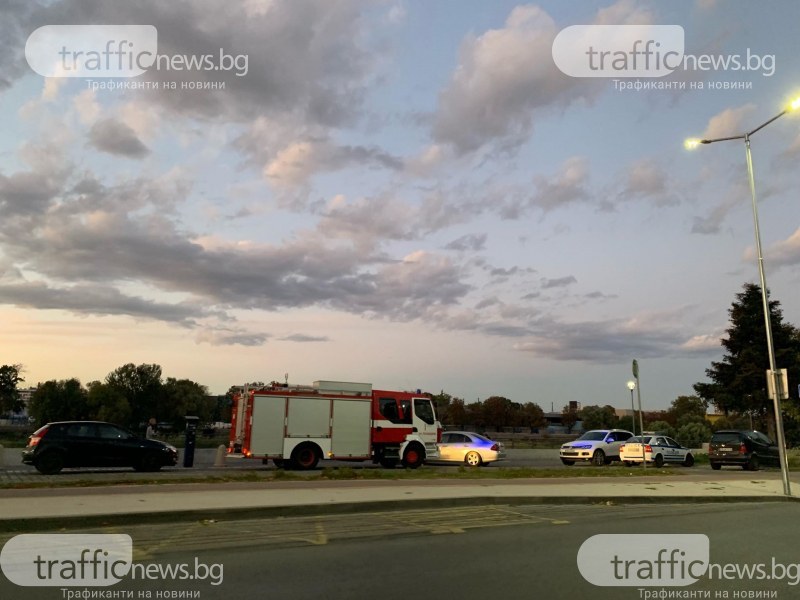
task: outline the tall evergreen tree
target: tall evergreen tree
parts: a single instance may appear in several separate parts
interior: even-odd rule
[[[755,417],[772,417],[772,403],[767,394],[766,375],[769,363],[761,289],[757,284],[748,283],[743,286],[743,291],[736,295],[736,300],[729,309],[730,325],[721,343],[726,352],[720,362],[713,362],[706,374],[711,381],[696,383],[693,388],[701,398],[725,414],[732,413],[749,414]],[[789,390],[795,389],[800,377],[800,333],[792,324],[784,323],[779,301],[769,300],[769,306],[777,368],[788,369]]]

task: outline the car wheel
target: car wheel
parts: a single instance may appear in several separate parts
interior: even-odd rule
[[[59,473],[63,468],[64,464],[63,456],[58,452],[51,451],[44,454],[36,461],[35,468],[41,473],[47,475]]]
[[[683,465],[685,467],[692,467],[694,464],[694,458],[692,454],[688,452],[684,460]]]
[[[141,459],[138,464],[134,466],[135,470],[143,472],[154,472],[161,469],[162,465],[158,456],[154,453],[146,453]]]
[[[415,469],[423,464],[425,457],[424,449],[417,443],[414,443],[409,445],[405,452],[402,463],[405,468]]]
[[[319,455],[316,446],[310,443],[303,443],[296,447],[291,454],[291,460],[292,466],[300,470],[309,470],[314,468],[317,466],[319,459]]]
[[[752,454],[747,464],[743,468],[750,471],[758,471],[760,467],[759,460],[758,456]]]
[[[659,454],[654,458],[654,463],[656,468],[660,468],[664,465],[664,460],[663,455]]]
[[[575,465],[574,464],[575,461],[562,458],[561,457],[561,461],[564,465],[569,466]]]
[[[592,464],[596,466],[601,466],[606,464],[606,460],[605,453],[599,449],[594,452],[592,459]]]
[[[713,470],[720,470],[722,465],[720,463],[712,462],[711,461],[710,465]]]
[[[481,465],[482,461],[481,457],[476,451],[471,451],[466,454],[465,459],[466,464],[473,467]]]

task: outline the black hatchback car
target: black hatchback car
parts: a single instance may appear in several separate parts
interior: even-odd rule
[[[48,423],[34,432],[30,437],[28,445],[22,452],[22,462],[33,465],[42,474],[54,474],[59,472],[65,467],[131,467],[140,471],[158,471],[162,466],[174,466],[178,460],[178,452],[175,447],[161,441],[141,438],[118,426],[110,423],[93,421],[70,421]]]
[[[762,463],[780,467],[779,448],[769,437],[757,431],[741,431],[723,430],[713,433],[709,446],[709,461],[712,469],[718,470],[724,465],[736,465],[748,470],[757,471]]]

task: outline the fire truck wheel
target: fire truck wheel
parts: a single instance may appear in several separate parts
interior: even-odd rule
[[[423,464],[425,457],[424,449],[418,444],[411,444],[406,450],[402,462],[404,467],[413,469],[417,468]]]
[[[309,470],[315,468],[319,460],[319,455],[317,447],[313,444],[309,443],[304,443],[297,446],[293,451],[291,457],[292,466],[300,470]]]
[[[284,467],[284,460],[281,458],[276,458],[272,460],[275,467],[280,468]]]

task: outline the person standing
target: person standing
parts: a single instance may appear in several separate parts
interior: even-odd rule
[[[156,427],[156,423],[157,423],[155,418],[149,418],[148,425],[146,431],[146,439],[155,439],[157,431]]]

